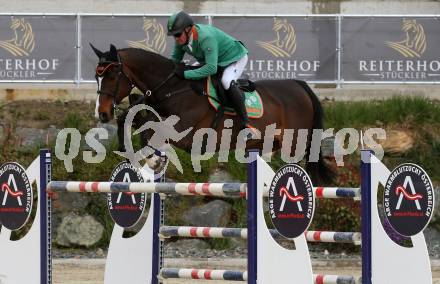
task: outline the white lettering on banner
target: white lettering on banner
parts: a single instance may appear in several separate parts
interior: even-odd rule
[[[10,71],[0,70],[0,79],[27,79],[36,78],[36,75],[34,71],[23,70],[17,71]]]
[[[363,75],[372,78],[377,77],[375,78],[386,80],[420,80],[440,76],[440,60],[434,60],[431,61],[427,60],[360,60],[358,63],[358,70]]]
[[[41,59],[0,59],[0,79],[37,79],[40,74],[45,76],[53,74],[56,71],[60,64],[60,60],[57,58],[48,59],[45,58]]]
[[[292,79],[300,77],[308,77],[315,75],[318,71],[320,67],[320,61],[314,60],[265,60],[258,59],[254,60],[250,60],[245,70],[252,80],[269,79]]]
[[[295,71],[308,72],[317,72],[320,66],[320,61],[316,61],[302,60],[301,61],[295,60],[249,60],[249,63],[247,67],[246,71],[286,71],[291,72]],[[276,65],[276,70],[273,69]]]
[[[397,71],[403,71],[432,72],[436,72],[440,70],[440,61],[436,60],[431,61],[423,60],[418,60],[414,61],[408,60],[359,60],[359,71],[371,72],[375,72],[390,71],[388,72]]]

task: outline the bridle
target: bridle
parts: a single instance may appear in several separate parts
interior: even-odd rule
[[[138,82],[137,84],[124,72],[124,65],[121,58],[119,54],[117,55],[118,61],[106,61],[104,57],[100,61],[96,69],[95,78],[97,82],[98,87],[97,94],[107,96],[112,98],[113,111],[118,110],[124,111],[128,110],[122,108],[118,106],[121,101],[117,101],[117,95],[119,91],[121,78],[124,77],[126,78],[129,86],[128,93],[130,94],[134,87],[136,87],[144,94],[140,98],[133,102],[130,102],[130,108],[144,101],[146,97],[152,98],[152,103],[158,105],[173,96],[173,95],[183,93],[187,91],[191,90],[191,88],[186,88],[182,89],[172,92],[165,93],[162,98],[152,95],[157,93],[168,81],[176,75],[174,72],[170,73],[162,82],[152,89],[150,89],[146,86],[140,87]],[[107,71],[112,66],[117,66],[117,79],[116,86],[113,92],[103,91],[101,90],[100,77],[102,81],[102,79]],[[127,70],[127,65],[125,67]]]
[[[129,86],[129,94],[135,86],[132,81],[123,70],[123,64],[118,53],[118,61],[110,61],[100,60],[100,61],[96,69],[95,78],[97,82],[98,89],[97,90],[97,94],[107,96],[112,98],[113,109],[117,109],[119,103],[117,100],[117,95],[119,91],[121,78],[124,77],[127,79]],[[109,68],[115,66],[117,69],[117,78],[116,87],[113,92],[103,91],[101,90],[102,84],[100,84],[106,73]]]

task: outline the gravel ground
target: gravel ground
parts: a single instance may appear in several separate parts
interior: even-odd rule
[[[54,259],[53,284],[103,284],[105,259]],[[317,262],[313,261],[314,273],[327,274],[356,275],[360,275],[360,267],[333,267],[336,263],[329,261],[321,261]],[[207,262],[207,260],[198,262],[197,260],[188,263],[186,259],[175,259],[167,261],[166,258],[166,265],[174,267],[192,265],[195,267],[198,265],[202,265]],[[164,284],[195,284],[194,280],[171,279],[164,281]],[[434,268],[433,266],[433,284],[440,284],[440,268],[438,262]],[[235,262],[228,259],[218,260],[210,259],[209,263],[214,266],[228,263],[230,264]],[[209,281],[197,280],[196,283],[205,284],[209,283],[214,284],[218,283],[229,284],[238,283],[233,281]],[[240,262],[238,267],[230,267],[239,270],[245,269],[243,265],[247,262],[244,258]],[[224,268],[226,265],[222,265]],[[335,265],[339,266],[340,264]]]
[[[82,251],[68,252],[55,250],[54,255],[53,284],[94,284],[103,283],[105,262],[105,254],[102,250],[90,251]],[[246,270],[246,249],[238,248],[234,250],[223,251],[219,250],[180,250],[173,247],[166,247],[165,254],[165,267],[172,267],[201,268]],[[312,261],[314,273],[348,275],[360,276],[361,272],[361,258],[357,255],[333,254],[328,254],[320,252],[311,252]],[[432,259],[433,280],[433,284],[440,284],[440,260]],[[172,279],[163,281],[164,284],[195,284],[193,280]],[[213,284],[220,283],[227,284],[238,283],[233,281],[208,281],[198,280],[195,282],[200,284],[209,283]]]

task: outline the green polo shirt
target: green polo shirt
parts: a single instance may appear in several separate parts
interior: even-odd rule
[[[191,45],[191,49],[186,45],[180,45],[176,43],[172,56],[173,61],[177,62],[181,62],[186,52],[198,60],[197,61],[203,65],[202,67],[192,70],[188,70],[184,72],[185,78],[194,80],[204,78],[210,75],[217,73],[217,66],[225,67],[237,61],[247,54],[249,52],[242,43],[216,27],[209,25],[197,24],[193,26],[193,40]]]

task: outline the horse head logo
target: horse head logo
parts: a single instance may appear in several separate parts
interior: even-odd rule
[[[0,47],[3,48],[15,56],[29,56],[33,50],[35,46],[35,37],[33,32],[32,27],[29,22],[25,21],[25,18],[17,19],[13,18],[11,22],[10,29],[14,32],[14,36],[12,39],[4,41],[0,41]]]
[[[294,27],[288,23],[286,19],[283,20],[279,19],[274,19],[273,31],[275,32],[275,40],[265,42],[261,41],[256,41],[257,45],[267,50],[276,57],[289,57],[293,55],[296,50],[296,35]]]
[[[402,41],[394,42],[387,41],[385,44],[390,47],[397,51],[405,57],[408,58],[418,58],[425,52],[427,43],[426,42],[426,37],[423,26],[415,21],[417,20],[403,20],[402,25],[402,30],[404,33],[404,38]]]
[[[137,48],[145,49],[145,50],[157,53],[164,53],[166,46],[166,35],[163,26],[159,23],[156,22],[156,19],[144,19],[143,28],[145,34],[145,38],[141,40],[137,41],[133,41],[127,40],[127,42],[130,47]]]

